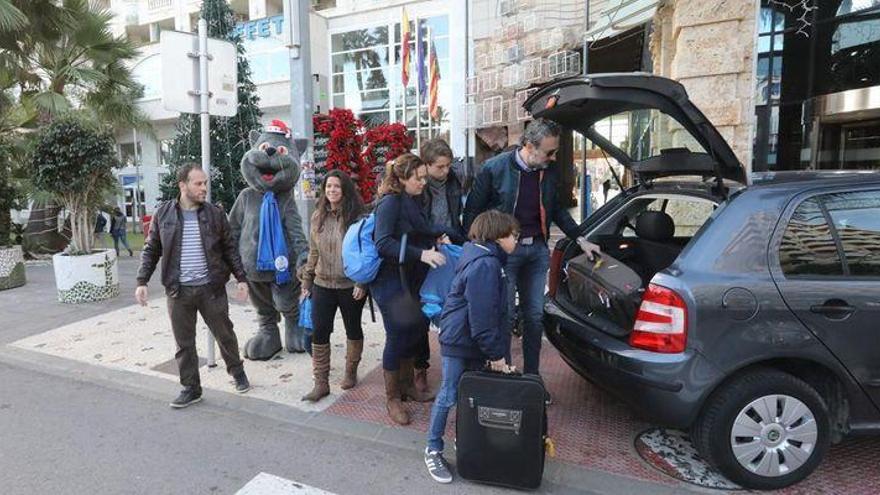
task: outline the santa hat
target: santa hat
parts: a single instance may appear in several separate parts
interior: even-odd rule
[[[280,120],[272,120],[270,124],[266,128],[266,133],[271,133],[284,135],[286,137],[290,137],[290,130],[284,122]]]

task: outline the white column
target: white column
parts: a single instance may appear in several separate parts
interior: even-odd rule
[[[467,0],[451,0],[449,4],[448,14],[449,36],[449,74],[441,74],[441,83],[452,83],[449,87],[452,96],[451,101],[451,108],[445,109],[449,112],[450,124],[450,143],[454,156],[463,156],[466,147],[467,133],[467,120],[464,106],[466,102],[466,76],[467,72],[466,59],[467,42],[466,38],[467,28],[466,16]],[[472,53],[469,61],[473,66],[473,58]]]
[[[249,0],[249,18],[250,20],[263,18],[267,16],[267,0]]]

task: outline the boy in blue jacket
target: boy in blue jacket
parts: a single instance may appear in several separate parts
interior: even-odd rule
[[[452,475],[442,454],[444,448],[443,437],[450,408],[456,404],[459,378],[467,370],[481,369],[487,361],[493,371],[510,372],[512,368],[508,366],[511,333],[507,330],[507,282],[504,271],[507,255],[514,251],[519,228],[515,217],[495,210],[489,210],[479,215],[472,224],[469,233],[470,242],[465,244],[441,315],[440,336],[442,363],[442,381],[432,409],[425,453],[425,463],[432,478],[441,483],[452,482]]]

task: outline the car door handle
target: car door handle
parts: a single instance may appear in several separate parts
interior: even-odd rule
[[[837,300],[830,300],[821,305],[814,305],[810,307],[810,311],[816,314],[820,314],[832,319],[845,319],[854,312],[855,312],[856,308],[847,304],[845,301]]]

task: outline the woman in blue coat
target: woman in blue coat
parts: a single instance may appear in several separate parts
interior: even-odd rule
[[[510,334],[506,327],[507,295],[508,285],[504,271],[507,255],[514,251],[519,227],[515,217],[495,210],[489,210],[479,215],[472,224],[469,233],[470,242],[465,244],[441,317],[440,339],[442,360],[442,381],[432,409],[425,455],[425,463],[432,478],[441,483],[451,483],[452,476],[447,463],[442,454],[444,447],[443,439],[449,410],[456,403],[458,381],[464,371],[482,368],[487,362],[493,371],[509,372]]]

